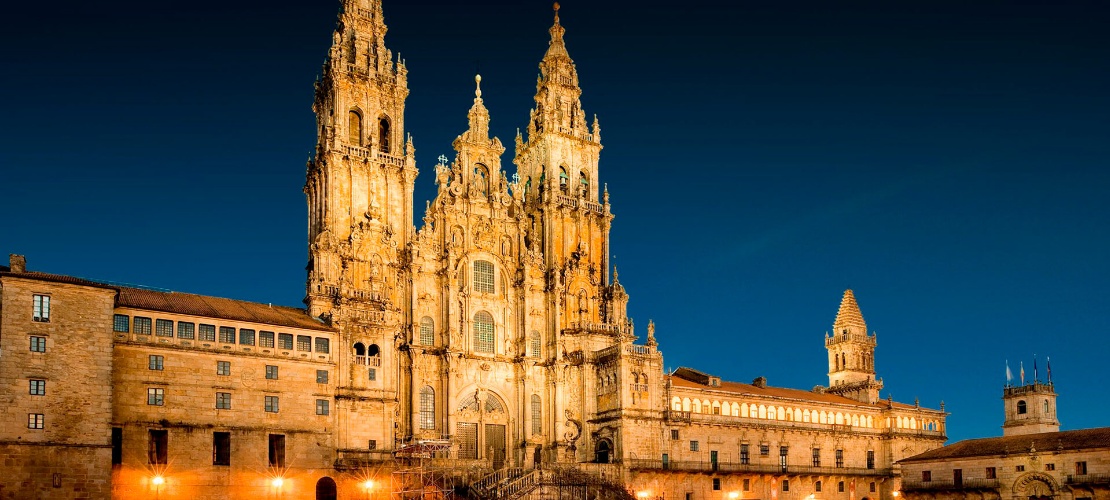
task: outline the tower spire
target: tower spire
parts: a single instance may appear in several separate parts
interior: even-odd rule
[[[851,289],[847,289],[844,293],[833,325],[834,335],[841,334],[846,332],[852,334],[866,335],[867,331],[866,324],[857,302]]]

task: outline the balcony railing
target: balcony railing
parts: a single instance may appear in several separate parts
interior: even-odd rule
[[[631,334],[631,327],[628,323],[623,325],[617,324],[586,322],[579,322],[570,322],[564,331],[587,333],[597,333],[614,335]]]
[[[365,467],[370,465],[386,463],[394,461],[393,450],[338,450],[335,466],[341,469],[352,469]]]
[[[666,470],[704,472],[727,472],[799,476],[803,475],[816,476],[891,476],[893,472],[889,469],[875,469],[838,467],[819,467],[795,465],[737,463],[739,462],[706,460],[698,461],[666,461],[650,459],[630,459],[629,464],[630,468],[644,470]]]
[[[1110,474],[1085,474],[1081,475],[1067,475],[1066,480],[1066,484],[1110,484]]]
[[[985,479],[971,478],[960,481],[946,480],[916,481],[903,481],[902,486],[903,491],[944,490],[963,490],[986,489],[997,489],[1000,485],[998,479]]]
[[[360,365],[375,367],[381,367],[381,356],[359,356],[355,355],[355,364]]]

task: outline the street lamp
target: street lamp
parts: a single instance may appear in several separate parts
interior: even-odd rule
[[[641,499],[646,499],[649,495],[650,494],[646,491],[642,490],[637,493],[637,497]]]
[[[737,491],[733,491],[728,494],[728,498],[734,500],[739,498],[741,494]]]
[[[362,488],[363,487],[366,493],[366,498],[369,499],[373,488],[374,484],[373,480],[367,480],[362,483]]]

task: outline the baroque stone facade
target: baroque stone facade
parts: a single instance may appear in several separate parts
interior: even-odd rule
[[[20,256],[0,270],[1,398],[0,450],[6,467],[0,475],[0,498],[330,498],[389,497],[406,462],[397,458],[420,449],[444,473],[437,485],[485,498],[545,497],[555,491],[550,481],[603,476],[647,498],[888,498],[899,488],[895,461],[943,445],[945,412],[881,399],[875,369],[876,336],[869,333],[852,291],[845,292],[830,335],[826,334],[829,386],[805,390],[729,382],[687,367],[667,374],[652,322],[641,345],[627,311],[628,295],[609,263],[609,232],[613,218],[607,192],[599,182],[600,128],[583,110],[578,76],[556,13],[527,125],[514,141],[514,173],[501,166],[505,146],[491,134],[479,76],[466,130],[453,143],[456,155],[433,166],[437,197],[426,205],[420,229],[413,225],[416,166],[413,142],[405,130],[408,69],[386,47],[381,0],[346,0],[316,90],[317,140],[315,157],[307,164],[308,257],[305,310],[123,286],[30,271]]]

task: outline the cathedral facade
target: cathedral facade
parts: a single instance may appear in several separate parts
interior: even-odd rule
[[[557,11],[524,133],[513,139],[513,171],[501,162],[507,147],[491,134],[479,76],[466,130],[453,142],[455,156],[431,167],[438,193],[424,208],[423,225],[415,227],[416,154],[403,117],[409,88],[407,67],[387,49],[381,0],[345,0],[315,95],[316,153],[307,166],[308,252],[305,310],[135,287],[31,271],[19,255],[0,268],[0,396],[10,404],[0,406],[0,498],[386,498],[406,487],[403,472],[418,457],[443,473],[428,485],[478,498],[556,498],[558,477],[599,477],[641,498],[892,499],[901,486],[896,461],[944,445],[946,412],[882,399],[875,361],[876,335],[869,332],[852,290],[844,293],[830,333],[814,343],[828,351],[828,385],[804,391],[771,386],[761,377],[746,385],[686,367],[667,374],[653,323],[647,323],[641,343],[626,309],[629,297],[609,262],[609,233],[614,215],[599,176],[600,132],[597,117],[588,119]]]

